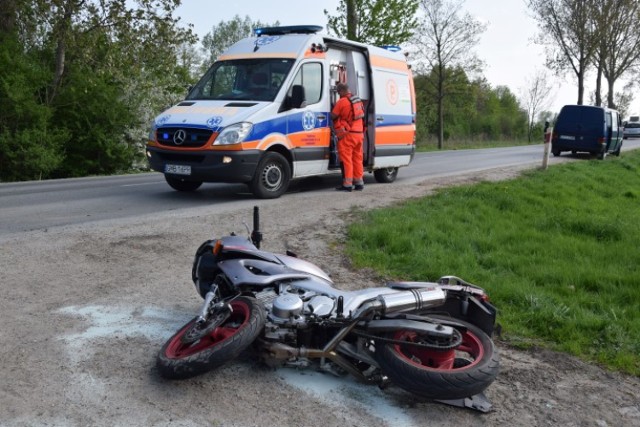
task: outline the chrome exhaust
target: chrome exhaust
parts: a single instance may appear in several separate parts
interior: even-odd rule
[[[446,291],[436,285],[429,287],[424,287],[393,293],[380,295],[376,298],[365,303],[354,313],[353,318],[357,319],[369,313],[373,310],[380,311],[382,315],[399,312],[420,310],[441,305],[446,301]]]

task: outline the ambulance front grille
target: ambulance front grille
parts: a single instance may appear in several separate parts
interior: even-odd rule
[[[165,146],[176,147],[182,147],[195,148],[204,146],[211,137],[213,133],[213,130],[192,128],[168,127],[158,128],[156,133],[158,143]]]

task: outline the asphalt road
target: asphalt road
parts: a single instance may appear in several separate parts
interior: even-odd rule
[[[145,173],[143,174],[25,182],[0,184],[0,236],[34,230],[45,230],[52,227],[79,224],[92,221],[111,220],[147,215],[152,222],[154,213],[172,211],[178,212],[186,208],[209,206],[213,210],[234,203],[254,203],[253,197],[244,184],[204,184],[198,191],[191,193],[182,193],[172,190],[166,183],[161,173]],[[528,146],[470,150],[418,153],[410,165],[400,170],[397,180],[392,185],[409,185],[432,177],[446,176],[503,167],[542,164],[543,144]],[[299,180],[292,183],[289,192],[315,191],[329,191],[340,181],[336,176]],[[640,148],[640,140],[625,140],[623,150]],[[366,184],[375,184],[372,174],[365,174]],[[555,159],[551,156],[549,165],[553,165]],[[564,153],[563,158],[572,157]]]

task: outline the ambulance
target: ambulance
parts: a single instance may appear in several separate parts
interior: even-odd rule
[[[322,26],[303,25],[255,29],[254,36],[239,41],[222,54],[182,101],[155,118],[146,148],[146,154],[152,169],[163,173],[168,184],[177,191],[194,191],[205,182],[246,183],[254,196],[261,199],[277,198],[286,192],[292,179],[341,173],[330,112],[339,97],[336,91],[337,83],[348,83],[352,94],[364,100],[365,110],[364,171],[373,173],[376,182],[389,183],[396,179],[399,167],[409,165],[415,153],[415,128],[416,106],[412,75],[405,56],[395,47],[378,47],[321,35]]]

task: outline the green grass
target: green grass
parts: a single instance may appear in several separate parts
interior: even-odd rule
[[[480,139],[476,140],[466,139],[449,139],[443,142],[443,150],[479,149],[484,148],[508,147],[515,146],[537,144],[542,144],[542,141],[534,141],[530,143],[526,140],[486,140]],[[419,140],[416,145],[416,150],[420,152],[438,151],[437,144],[437,140],[430,140]]]
[[[576,355],[586,360],[597,362],[613,369],[640,376],[640,211],[640,151],[623,153],[620,158],[608,157],[605,161],[585,160],[528,172],[518,179],[442,189],[433,196],[407,202],[395,207],[362,213],[362,220],[349,227],[347,249],[356,266],[373,268],[386,279],[405,280],[435,280],[444,275],[455,275],[485,288],[499,311],[498,321],[502,326],[502,339],[518,347],[543,346]]]

